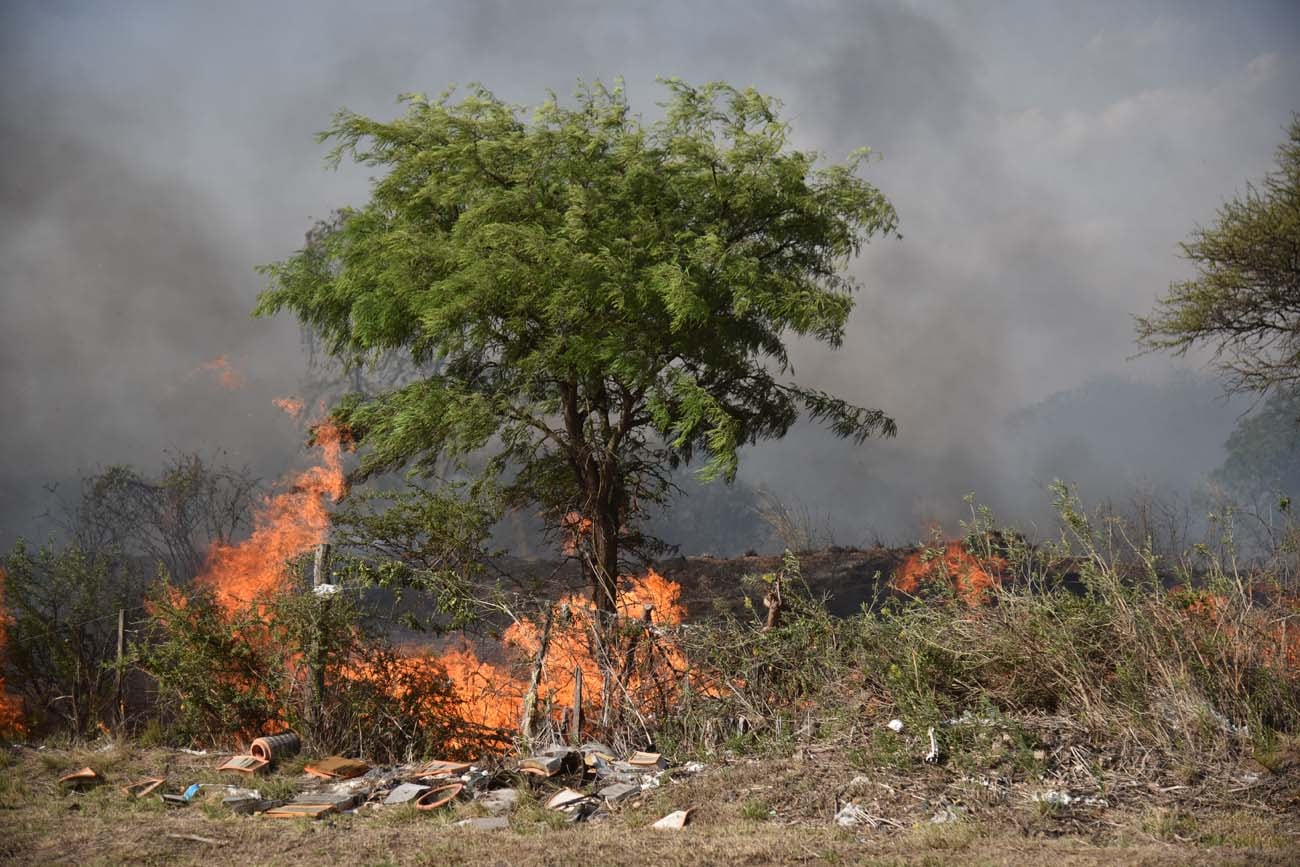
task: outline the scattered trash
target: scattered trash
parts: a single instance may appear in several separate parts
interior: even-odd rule
[[[930,743],[930,750],[924,758],[925,763],[935,764],[939,762],[941,756],[935,730],[932,726],[928,730],[928,735]]]
[[[589,767],[594,767],[599,763],[610,763],[616,760],[614,754],[609,747],[601,743],[591,742],[582,745],[579,750],[583,757],[585,764]]]
[[[704,771],[707,767],[704,763],[697,761],[690,761],[678,769],[678,772],[686,775],[695,774]]]
[[[217,771],[232,771],[251,775],[259,773],[267,768],[270,763],[268,759],[258,757],[254,755],[241,755],[231,757],[217,767]]]
[[[343,811],[354,807],[360,800],[357,794],[348,792],[324,791],[299,793],[294,799],[284,806],[312,806],[327,805],[339,811]]]
[[[329,597],[334,595],[341,591],[341,587],[339,585],[327,583],[322,583],[313,587],[312,591],[314,595],[322,597]]]
[[[392,790],[382,802],[386,805],[395,805],[407,803],[417,798],[429,790],[430,786],[411,783],[403,783]]]
[[[155,791],[166,782],[164,778],[146,778],[122,787],[122,791],[127,795],[138,799],[145,797]]]
[[[570,788],[565,788],[553,794],[545,803],[545,806],[550,809],[554,809],[558,810],[588,798],[589,796],[583,793]]]
[[[855,803],[849,802],[839,809],[834,818],[835,823],[842,827],[853,827],[862,824],[868,823],[871,818],[866,811]]]
[[[423,766],[414,776],[420,778],[452,776],[464,773],[472,768],[471,763],[463,763],[434,760]]]
[[[182,796],[187,802],[194,798],[202,790],[202,784],[195,783],[186,788]]]
[[[201,757],[205,757],[209,754],[207,750],[197,750],[186,748],[179,748],[178,751],[188,755]]]
[[[316,819],[328,813],[336,812],[336,808],[329,804],[317,804],[289,803],[266,811],[263,815],[268,817],[281,819],[302,818]]]
[[[362,760],[346,758],[339,756],[332,756],[322,760],[306,766],[303,770],[308,774],[326,779],[352,779],[366,773],[371,767]]]
[[[58,781],[63,786],[76,789],[97,785],[103,781],[97,772],[89,767],[84,767],[80,769],[61,776]]]
[[[160,799],[163,804],[168,807],[184,807],[188,806],[189,802],[183,795],[166,793],[160,795]]]
[[[655,829],[680,829],[686,827],[695,808],[691,807],[686,809],[676,811],[667,815],[653,823],[651,827]]]
[[[585,766],[585,761],[580,753],[560,748],[522,759],[518,763],[519,771],[536,776],[552,777],[563,771],[571,772],[579,770]]]
[[[491,817],[481,817],[464,819],[454,823],[455,827],[465,827],[477,830],[503,830],[509,828],[509,822],[507,818],[502,816],[495,816]]]
[[[1050,789],[1044,792],[1036,793],[1032,796],[1033,801],[1045,804],[1054,808],[1062,808],[1075,805],[1104,808],[1109,806],[1109,802],[1104,798],[1093,796],[1074,796],[1063,790]]]
[[[415,804],[416,808],[420,810],[435,810],[450,803],[460,794],[464,787],[462,783],[457,782],[431,789],[417,798]]]
[[[668,763],[660,753],[641,752],[639,751],[634,753],[627,759],[627,763],[637,769],[657,769],[662,770],[667,769]]]
[[[1046,792],[1036,793],[1032,796],[1034,801],[1046,804],[1053,807],[1066,807],[1074,800],[1068,793],[1060,790],[1047,790]]]
[[[261,798],[260,793],[255,793],[251,795],[232,795],[223,799],[222,804],[238,815],[250,815],[269,810],[282,805],[285,802],[278,800],[269,800]]]
[[[596,816],[600,809],[600,805],[593,800],[585,800],[575,804],[570,808],[565,809],[569,814],[567,820],[568,823],[575,824],[587,821]]]
[[[511,812],[516,807],[521,793],[516,789],[498,789],[482,793],[475,799],[486,811],[493,815],[499,815]]]
[[[298,735],[290,730],[279,733],[254,739],[250,746],[250,752],[252,756],[272,762],[297,754],[301,748],[301,741]]]
[[[894,718],[887,723],[887,727],[896,733],[902,733],[904,726],[904,724],[901,719]]]
[[[596,793],[610,805],[619,803],[641,793],[641,786],[631,783],[620,783],[604,787]]]

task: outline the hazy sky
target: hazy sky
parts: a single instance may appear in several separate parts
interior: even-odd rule
[[[624,77],[633,102],[653,115],[659,75],[751,85],[784,99],[799,142],[837,158],[864,144],[882,154],[867,174],[899,208],[903,240],[874,243],[854,268],[865,284],[844,350],[795,353],[804,380],[896,415],[901,440],[855,454],[856,477],[843,469],[844,453],[811,436],[755,455],[746,477],[772,481],[829,478],[871,501],[874,478],[911,520],[954,491],[989,480],[1006,459],[1001,423],[1010,412],[1103,375],[1159,384],[1182,362],[1132,356],[1132,318],[1187,270],[1176,245],[1223,200],[1268,169],[1300,95],[1300,7],[1293,3],[549,3],[143,3],[4,2],[0,29],[0,542],[38,530],[43,485],[116,461],[156,467],[164,449],[222,450],[272,476],[294,456],[299,434],[269,400],[294,391],[304,367],[295,323],[248,318],[261,282],[252,267],[294,251],[313,218],[365,197],[363,173],[326,171],[314,135],[339,107],[391,117],[398,93],[479,81],[509,100],[535,103],[549,87],[566,94],[578,79]],[[1183,423],[1169,435],[1220,443],[1232,410],[1206,397],[1204,427]],[[220,355],[237,373],[234,390],[203,364]]]

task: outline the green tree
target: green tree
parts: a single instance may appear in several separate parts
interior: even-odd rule
[[[606,611],[614,609],[621,555],[646,542],[636,529],[644,509],[670,493],[669,471],[702,456],[701,478],[733,479],[741,446],[785,434],[803,411],[855,441],[896,432],[889,416],[792,382],[786,339],[795,334],[838,346],[854,301],[846,264],[871,235],[895,233],[897,215],[882,193],[856,175],[868,152],[857,151],[843,164],[819,166],[819,154],[792,148],[777,100],[719,83],[696,87],[668,79],[662,120],[649,124],[632,111],[621,88],[583,86],[570,106],[551,96],[530,113],[474,86],[464,98],[407,96],[405,116],[384,123],[343,110],[321,138],[336,142],[330,157],[382,168],[367,203],[317,227],[303,250],[263,269],[271,281],[254,312],[261,316],[288,309],[320,336],[327,351],[356,365],[400,348],[428,375],[377,395],[345,397],[332,411],[363,446],[356,478],[405,466],[434,475],[445,460],[474,458],[485,475],[499,479],[507,506],[541,506],[550,526],[561,530],[576,512],[592,523],[580,549],[594,599]]]
[[[1300,496],[1300,391],[1280,391],[1269,398],[1259,410],[1241,420],[1226,442],[1227,457],[1223,465],[1213,473],[1213,479],[1236,494],[1249,498],[1262,495],[1285,498]]]
[[[1138,342],[1145,350],[1171,350],[1180,355],[1197,345],[1212,347],[1217,365],[1233,390],[1265,392],[1276,388],[1300,388],[1300,115],[1291,122],[1288,139],[1278,150],[1278,167],[1258,185],[1248,185],[1246,193],[1220,206],[1214,226],[1199,228],[1181,245],[1185,256],[1197,266],[1195,279],[1173,283],[1150,316],[1137,318]]]

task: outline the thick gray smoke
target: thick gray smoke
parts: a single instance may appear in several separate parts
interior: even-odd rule
[[[883,154],[868,172],[900,209],[904,240],[875,243],[854,267],[865,286],[843,351],[796,351],[797,373],[806,381],[895,414],[901,439],[852,450],[809,431],[753,452],[741,475],[838,517],[841,542],[918,534],[917,521],[952,519],[966,490],[1031,516],[1046,502],[1042,481],[1079,472],[1100,497],[1142,479],[1187,486],[1213,468],[1239,407],[1217,400],[1213,387],[1176,378],[1169,358],[1131,360],[1131,314],[1144,311],[1171,280],[1187,274],[1175,245],[1223,199],[1268,168],[1300,89],[1300,16],[1289,3],[1197,8],[1184,3],[981,7],[942,3],[476,3],[285,4],[7,3],[0,16],[0,545],[46,531],[47,483],[63,483],[110,462],[156,466],[164,449],[225,451],[269,476],[294,459],[300,434],[269,402],[296,389],[305,367],[295,324],[248,319],[260,283],[252,268],[294,250],[312,218],[365,196],[363,171],[324,172],[313,135],[339,106],[388,116],[399,93],[479,80],[508,99],[531,103],[580,79],[625,77],[631,97],[653,115],[657,74],[754,85],[783,99],[800,143],[837,158],[864,144]],[[239,376],[231,391],[205,363],[223,355]],[[1086,385],[1081,410],[1041,401]]]

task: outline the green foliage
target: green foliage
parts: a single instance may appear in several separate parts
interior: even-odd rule
[[[482,575],[485,548],[495,516],[499,513],[496,493],[488,486],[447,484],[435,492],[412,484],[396,491],[369,491],[353,494],[344,508],[331,515],[331,538],[334,545],[348,554],[334,563],[349,584],[379,586],[392,592],[398,605],[407,591],[417,591],[432,600],[438,620],[432,624],[413,616],[405,620],[409,628],[460,628],[472,622],[480,613],[474,605],[473,581]]]
[[[1280,500],[1300,495],[1300,391],[1284,391],[1271,396],[1259,410],[1241,419],[1226,443],[1228,456],[1224,463],[1213,475],[1214,480],[1235,493],[1248,497],[1263,493]]]
[[[668,471],[703,454],[702,478],[734,478],[740,447],[788,432],[801,410],[854,440],[896,432],[891,418],[788,381],[787,335],[800,335],[838,346],[852,305],[853,282],[842,268],[871,235],[893,233],[897,215],[882,194],[855,174],[868,155],[857,151],[846,163],[819,167],[819,154],[792,149],[776,100],[718,83],[695,87],[670,78],[663,119],[650,125],[633,113],[621,88],[582,87],[569,107],[553,95],[529,114],[476,86],[460,100],[408,95],[406,115],[386,124],[344,110],[322,137],[337,142],[332,157],[381,168],[368,203],[319,226],[296,255],[263,269],[271,281],[255,313],[293,312],[334,356],[359,364],[401,350],[428,375],[372,396],[350,395],[333,412],[364,445],[359,477],[407,465],[432,475],[443,462],[489,452],[488,474],[501,474],[506,506],[540,504],[555,528],[573,510],[594,522],[588,566],[594,589],[612,590],[621,547],[641,545],[635,519],[670,491]]]
[[[8,688],[21,694],[26,710],[40,730],[60,725],[76,736],[87,733],[111,715],[115,685],[116,632],[118,609],[133,609],[142,591],[143,582],[124,560],[108,551],[89,552],[75,545],[60,549],[50,544],[32,552],[21,540],[3,560],[3,601],[10,619],[4,651]]]
[[[1288,139],[1278,150],[1278,169],[1220,208],[1214,225],[1196,230],[1181,249],[1197,268],[1196,279],[1174,283],[1151,315],[1137,319],[1138,342],[1146,349],[1168,349],[1181,354],[1200,344],[1214,349],[1217,366],[1234,389],[1259,391],[1300,386],[1300,261],[1295,253],[1300,246],[1300,119],[1297,115],[1290,126]]]
[[[766,741],[792,748],[788,733],[831,721],[860,738],[847,757],[857,767],[907,766],[928,750],[927,728],[934,727],[949,764],[971,773],[995,767],[1007,775],[1038,775],[1044,768],[1035,737],[1023,722],[1047,718],[1065,720],[1088,738],[1163,757],[1172,766],[1200,767],[1225,756],[1248,755],[1280,733],[1300,733],[1300,685],[1295,668],[1297,611],[1282,598],[1267,604],[1231,565],[1206,551],[1196,578],[1203,589],[1166,590],[1155,578],[1157,565],[1148,544],[1110,514],[1086,512],[1072,492],[1059,488],[1063,536],[1055,543],[1030,547],[1018,533],[993,529],[991,515],[977,507],[967,528],[971,551],[1008,560],[1008,578],[983,605],[972,606],[951,601],[890,600],[879,610],[837,620],[799,593],[786,593],[788,607],[779,628],[730,620],[686,630],[681,642],[692,672],[708,673],[685,693],[672,720],[664,721],[665,739],[686,749],[762,751]],[[883,727],[892,715],[905,721],[901,736]],[[757,576],[751,581],[766,587],[772,576]]]
[[[406,656],[361,628],[362,612],[344,595],[324,598],[290,592],[261,599],[247,607],[228,612],[216,603],[211,593],[195,587],[185,596],[162,584],[151,598],[154,626],[150,639],[137,647],[134,661],[157,681],[157,709],[175,740],[226,745],[233,737],[246,738],[288,726],[308,737],[307,749],[323,752],[354,750],[380,760],[398,760],[412,754],[452,755],[459,751],[479,749],[490,734],[473,730],[456,719],[453,686],[442,667],[432,658]],[[308,660],[317,659],[324,667],[326,692],[318,714],[309,704]]]

